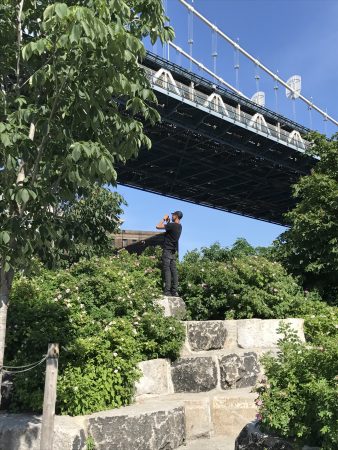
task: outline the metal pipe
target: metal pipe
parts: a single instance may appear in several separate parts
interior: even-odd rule
[[[291,92],[296,93],[285,81],[255,58],[238,44],[234,41],[222,31],[219,29],[206,18],[191,5],[184,0],[179,0],[185,7],[199,18],[213,30],[226,40],[226,41],[232,45],[245,56],[277,81]],[[338,127],[338,121],[336,120],[305,97],[301,93],[298,97],[313,109],[320,113],[325,119],[330,121]]]

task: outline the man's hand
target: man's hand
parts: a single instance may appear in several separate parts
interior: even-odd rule
[[[156,227],[156,229],[165,229],[164,221],[165,222],[169,222],[170,220],[169,215],[166,214],[162,220]]]

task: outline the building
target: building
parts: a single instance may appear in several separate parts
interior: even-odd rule
[[[122,230],[118,233],[113,235],[115,249],[120,249],[124,248],[131,253],[135,253],[139,254],[143,252],[145,248],[149,247],[160,246],[162,247],[163,243],[163,232],[144,231],[138,230]]]

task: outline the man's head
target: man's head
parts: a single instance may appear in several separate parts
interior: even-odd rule
[[[175,222],[179,222],[183,217],[183,213],[180,211],[176,211],[172,213],[172,221]]]

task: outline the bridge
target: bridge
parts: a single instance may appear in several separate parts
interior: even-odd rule
[[[214,77],[213,82],[205,77],[150,52],[142,63],[150,83],[158,99],[158,110],[162,118],[161,122],[152,127],[146,126],[146,131],[152,142],[152,150],[142,150],[137,158],[118,168],[118,184],[253,218],[278,224],[286,224],[284,215],[294,204],[290,187],[303,175],[309,174],[316,162],[315,158],[307,154],[306,150],[310,144],[307,139],[309,129],[249,99],[175,45],[170,44]]]

